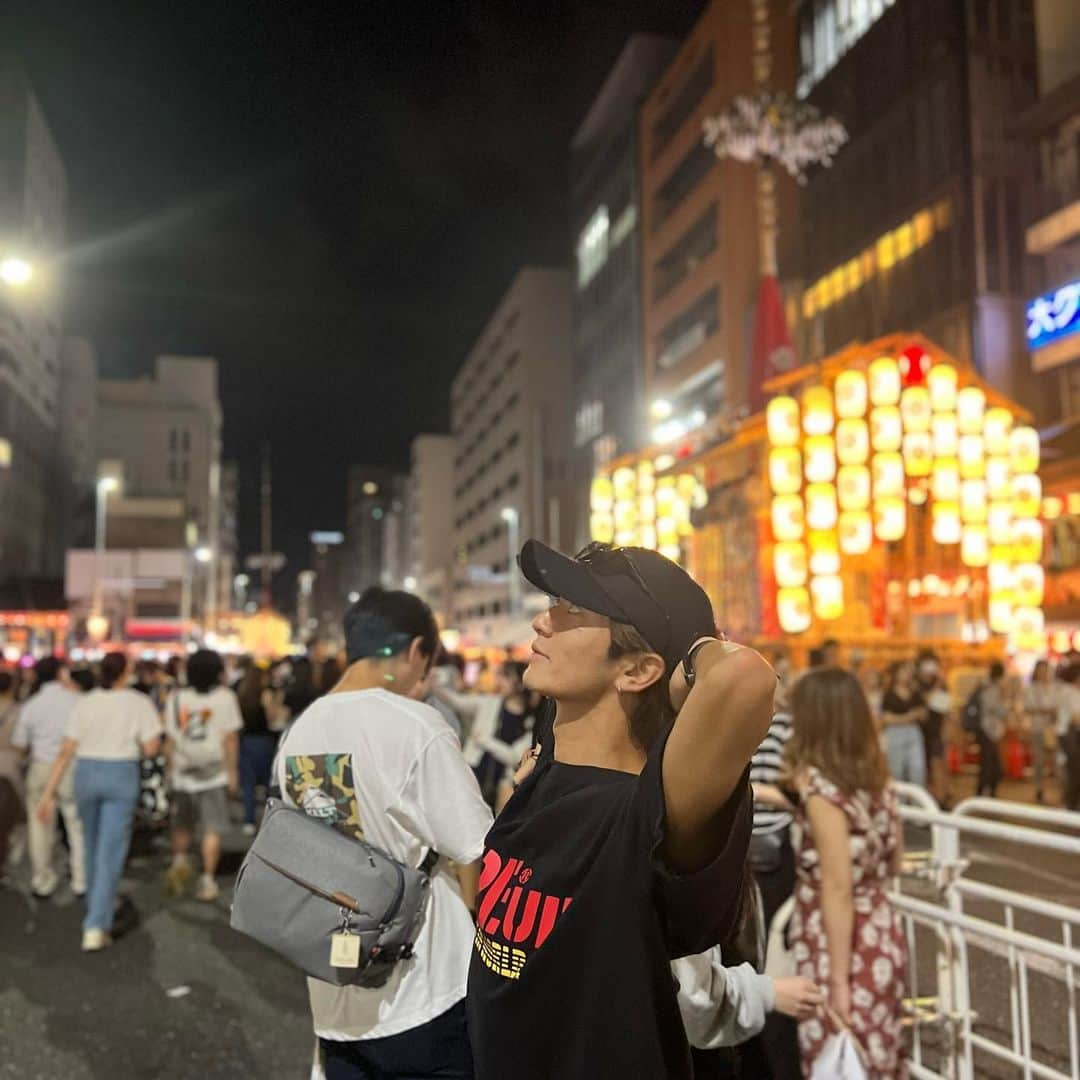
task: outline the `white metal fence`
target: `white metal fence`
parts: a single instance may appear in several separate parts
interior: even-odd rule
[[[895,784],[902,801],[901,816],[906,823],[930,828],[931,849],[908,854],[904,874],[890,898],[905,926],[910,955],[908,981],[912,1046],[911,1075],[922,1080],[978,1080],[991,1059],[1013,1068],[1023,1079],[1080,1080],[1077,993],[1080,973],[1080,909],[971,879],[971,862],[962,852],[962,840],[974,838],[1008,843],[1011,850],[1029,853],[1051,851],[1060,857],[1061,878],[1067,882],[1080,882],[1080,814],[989,799],[969,799],[950,813],[942,812],[922,788],[906,784]],[[1054,1046],[1055,1064],[1037,1058],[1032,1036],[1031,973],[1060,982],[1061,996],[1054,999],[1064,1016],[1060,1054]],[[972,986],[971,953],[981,950],[1008,964],[1009,1032],[979,1021],[980,992],[996,988]],[[933,941],[934,955],[932,986],[920,985],[920,946]],[[970,910],[971,903],[990,910],[977,915]],[[982,1055],[981,1072],[976,1072],[976,1050]],[[1020,825],[998,819],[1011,818],[1028,823]],[[1067,1072],[1058,1067],[1067,1058]]]

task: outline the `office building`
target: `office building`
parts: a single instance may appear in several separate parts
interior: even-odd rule
[[[648,443],[688,454],[725,437],[751,402],[750,330],[761,273],[756,167],[729,159],[719,160],[703,139],[703,120],[756,90],[753,4],[712,0],[641,109],[640,135],[644,178],[642,241],[645,381],[648,410]],[[767,5],[771,87],[777,90],[793,90],[795,74],[794,20],[786,3]],[[795,220],[794,183],[781,176],[777,181],[782,279],[792,275],[792,259],[785,254],[795,241],[791,230]]]
[[[410,576],[414,581],[416,590],[430,605],[443,626],[449,623],[454,554],[452,542],[454,514],[453,502],[455,441],[451,435],[424,434],[416,437],[412,442],[409,493]]]
[[[675,41],[650,35],[636,35],[628,41],[585,116],[572,142],[571,217],[575,264],[574,313],[574,462],[578,490],[585,494],[595,469],[641,445],[646,433],[642,396],[643,368],[641,290],[641,184],[639,112],[643,100],[676,51]],[[580,548],[588,539],[588,505],[584,496],[574,508],[574,544]]]
[[[542,599],[521,588],[514,559],[519,541],[533,536],[561,548],[568,547],[573,526],[565,509],[571,504],[573,485],[570,467],[573,443],[573,414],[567,406],[572,368],[572,276],[563,270],[529,267],[521,269],[491,315],[451,386],[451,421],[456,447],[454,461],[454,622],[467,642],[501,647],[528,638],[528,618]]]
[[[49,540],[59,536],[65,510],[63,501],[55,498],[58,481],[57,438],[60,403],[61,342],[63,337],[58,259],[65,243],[67,186],[64,165],[23,65],[11,56],[0,56],[0,578],[25,577],[47,573],[58,575],[62,567],[62,545]]]
[[[95,511],[95,485],[97,477],[97,394],[98,368],[95,351],[90,342],[78,337],[64,340],[60,355],[61,375],[59,390],[59,421],[57,435],[57,449],[59,469],[56,512],[58,524],[54,540],[60,547],[88,547],[94,543]]]
[[[901,330],[920,331],[1001,391],[1028,405],[1031,398],[1017,362],[1024,354],[1024,241],[1021,198],[1027,163],[1017,117],[1035,101],[1036,50],[1032,0],[883,0],[857,5],[831,0],[806,1],[799,6],[800,92],[806,100],[843,122],[850,136],[831,168],[811,175],[803,197],[805,291],[801,303],[810,360],[832,353],[850,342]]]
[[[343,554],[343,592],[362,594],[367,587],[383,584],[384,560],[384,517],[402,496],[405,485],[405,474],[384,466],[352,465],[347,472],[345,540]]]

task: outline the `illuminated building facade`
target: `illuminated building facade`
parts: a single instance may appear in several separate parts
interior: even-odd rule
[[[1032,0],[899,0],[850,3],[839,0],[806,0],[799,6],[800,90],[807,100],[844,123],[850,138],[829,170],[811,176],[803,197],[805,291],[801,306],[803,359],[822,358],[854,340],[869,340],[902,327],[926,334],[998,388],[1030,406],[1023,374],[1025,275],[1021,200],[1026,158],[1015,120],[1036,97],[1036,47]]]
[[[640,136],[643,185],[642,212],[642,267],[645,393],[649,411],[647,442],[670,447],[675,453],[688,452],[728,433],[750,400],[750,327],[761,271],[756,169],[731,159],[719,160],[703,142],[703,120],[759,86],[755,79],[754,16],[760,5],[712,0],[642,107]],[[771,2],[761,6],[769,25],[771,66],[769,82],[774,89],[794,92],[796,69],[795,23],[789,3]],[[796,260],[788,253],[795,238],[795,185],[785,177],[777,177],[781,279],[789,274]]]

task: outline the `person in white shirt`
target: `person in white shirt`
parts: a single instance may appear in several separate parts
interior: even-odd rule
[[[475,929],[472,919],[484,839],[493,820],[451,727],[436,710],[407,696],[428,670],[439,641],[432,610],[414,595],[371,588],[348,610],[344,622],[348,667],[338,685],[303,711],[282,741],[274,774],[284,800],[351,836],[376,845],[406,865],[421,866],[432,851],[440,855],[431,872],[431,890],[412,958],[398,962],[385,985],[377,989],[340,987],[309,978],[309,992],[320,1057],[327,1080],[345,1080],[373,1076],[471,1078],[473,1074],[464,1007],[469,961]]]
[[[79,699],[70,715],[64,741],[36,810],[43,820],[55,818],[55,795],[66,777],[71,759],[76,758],[74,789],[85,838],[87,902],[82,941],[82,951],[98,951],[110,945],[116,894],[129,848],[135,812],[140,794],[140,760],[155,755],[161,742],[161,721],[149,697],[128,687],[133,668],[125,654],[113,651],[104,657],[101,667],[102,689],[93,689]]]
[[[73,688],[68,667],[56,657],[46,657],[37,662],[35,672],[38,690],[22,707],[12,738],[12,745],[28,752],[30,763],[27,778],[27,806],[38,806],[62,746],[71,713],[79,699],[79,693]],[[37,899],[48,899],[55,891],[60,881],[54,864],[54,851],[56,839],[56,812],[46,820],[28,814],[29,846],[32,872],[31,889]],[[63,817],[69,846],[71,889],[79,898],[85,894],[83,831],[75,799],[73,776],[67,772],[56,792],[56,803]]]
[[[172,836],[173,861],[166,876],[166,890],[173,896],[182,895],[194,872],[188,855],[196,830],[202,829],[201,848],[203,871],[196,889],[195,898],[208,903],[217,899],[220,891],[215,878],[221,850],[221,836],[229,824],[226,796],[238,794],[238,744],[243,722],[236,693],[224,685],[225,668],[219,653],[203,649],[192,654],[187,663],[188,686],[176,691],[165,705],[166,755],[169,762],[173,819]]]

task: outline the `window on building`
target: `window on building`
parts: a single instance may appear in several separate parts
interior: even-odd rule
[[[700,103],[713,83],[713,50],[711,44],[695,65],[683,83],[671,97],[668,104],[654,123],[652,131],[653,142],[650,155],[654,161],[673,138]]]
[[[178,448],[178,429],[172,428],[169,435],[169,447],[170,451],[175,452]]]
[[[586,223],[579,237],[577,245],[577,282],[579,290],[585,288],[601,269],[607,260],[609,248],[609,219],[607,206],[602,205],[595,210]]]
[[[575,446],[580,448],[602,433],[604,421],[604,409],[602,400],[592,400],[584,403],[578,408],[575,418]]]
[[[703,294],[681,314],[667,324],[656,339],[656,365],[662,369],[671,369],[679,364],[719,329],[719,288],[715,287]]]
[[[664,256],[654,264],[653,299],[657,301],[663,298],[692,272],[717,246],[717,205],[714,201],[699,218],[689,227]]]
[[[894,4],[896,0],[813,0],[804,4],[800,12],[800,72],[797,87],[799,97],[805,98],[810,92],[854,45]]]
[[[190,430],[184,429],[182,432],[182,448],[185,452],[189,452],[191,443],[190,438]]]
[[[654,197],[654,208],[653,229],[658,228],[682,203],[706,176],[716,162],[715,153],[700,140],[696,140],[693,146],[676,167]]]

